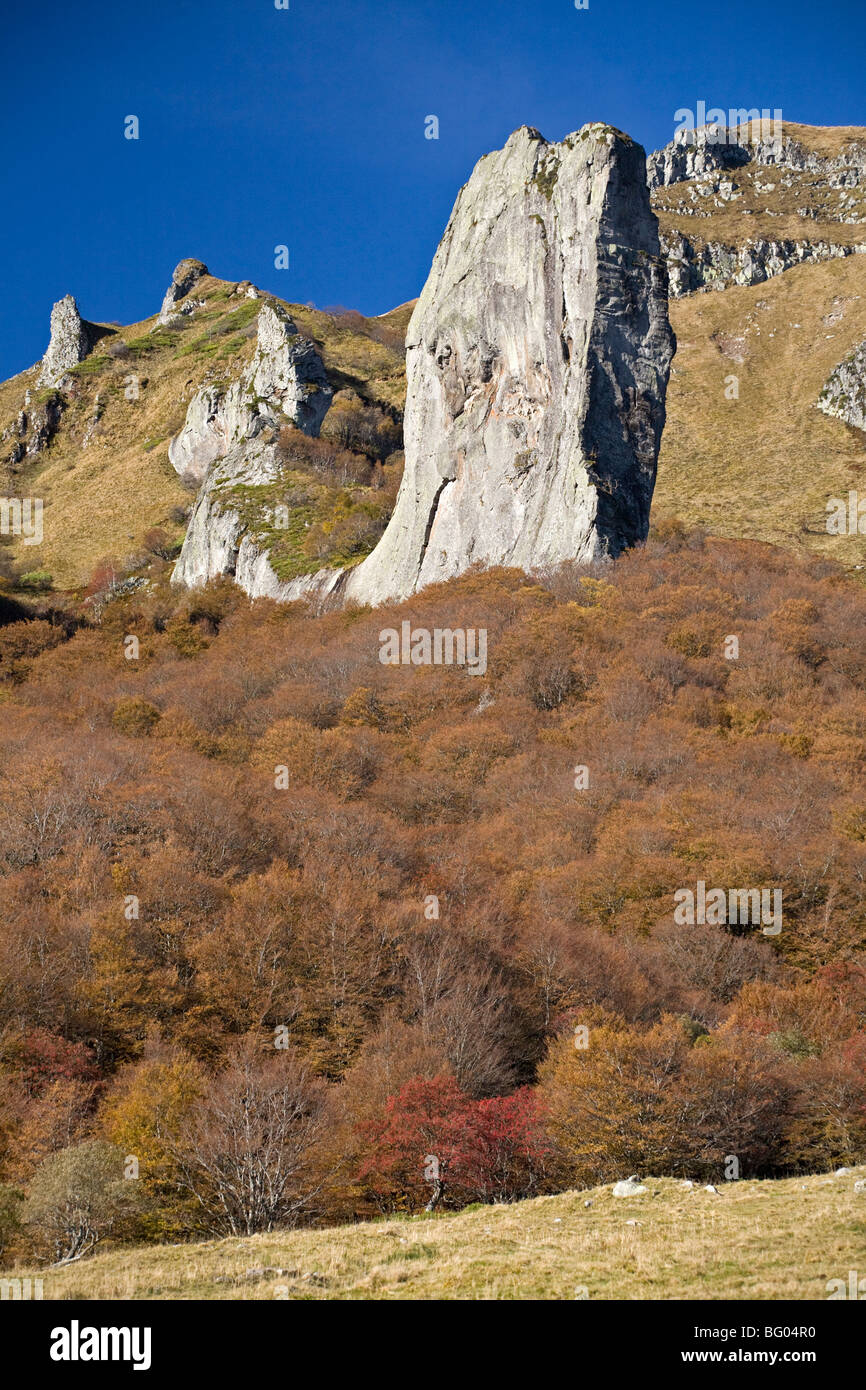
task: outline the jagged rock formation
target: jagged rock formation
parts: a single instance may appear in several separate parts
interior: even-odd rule
[[[826,157],[806,148],[802,143],[783,134],[779,139],[736,140],[732,137],[723,141],[713,138],[713,127],[704,127],[696,131],[680,131],[670,143],[647,157],[647,177],[651,189],[705,176],[719,170],[732,170],[752,162],[759,165],[820,174],[833,187],[854,186],[866,180],[866,145],[853,141],[838,156]]]
[[[533,567],[612,554],[646,537],[674,338],[667,319],[667,279],[645,177],[645,152],[609,126],[590,125],[556,145],[524,126],[498,151],[483,157],[458,199],[408,329],[404,474],[393,517],[372,555],[349,571],[326,570],[282,584],[225,499],[233,487],[271,482],[280,469],[274,446],[263,436],[254,443],[232,442],[259,432],[257,422],[274,423],[261,401],[275,402],[313,434],[316,424],[303,418],[301,355],[285,355],[285,329],[261,312],[258,353],[244,379],[222,399],[203,391],[190,407],[187,424],[169,452],[176,469],[194,480],[209,469],[172,582],[196,585],[219,573],[232,573],[249,593],[287,599],[309,592],[374,604],[405,596],[427,584],[458,575],[474,562]],[[250,394],[258,403],[248,417]]]
[[[824,413],[866,432],[866,341],[864,341],[843,361],[832,372],[818,398],[818,406]]]
[[[212,463],[225,456],[234,445],[257,434],[267,425],[277,425],[281,416],[308,434],[316,436],[333,397],[320,356],[312,343],[300,336],[294,323],[283,310],[266,302],[258,314],[257,351],[242,378],[226,387],[215,384],[204,385],[191,401],[183,429],[169,445],[169,458],[177,473],[193,486],[202,484]]]
[[[12,439],[12,447],[7,462],[14,466],[30,457],[35,457],[44,450],[59,427],[64,407],[63,397],[56,392],[37,404],[31,404],[31,393],[27,392],[23,409],[18,412],[14,424],[2,432],[0,443]]]
[[[198,495],[190,520],[183,548],[171,580],[174,586],[197,587],[216,576],[228,575],[253,598],[267,597],[282,601],[296,599],[309,592],[325,595],[340,582],[341,571],[323,571],[282,583],[271,567],[266,553],[254,534],[249,533],[232,494],[232,489],[258,487],[277,481],[281,477],[282,465],[272,431],[268,431],[253,439],[236,445],[212,467]]]
[[[781,135],[776,141],[730,131],[730,143],[714,140],[711,126],[697,131],[680,132],[672,142],[647,158],[647,177],[662,224],[661,243],[668,260],[671,296],[760,283],[803,262],[820,262],[866,251],[866,238],[829,236],[830,224],[853,226],[866,223],[866,143],[850,139],[837,155],[823,155],[806,147],[800,140]],[[743,228],[761,228],[734,245],[700,235],[700,220],[712,219],[717,210],[740,203]],[[803,235],[767,235],[769,221],[780,217],[803,226]],[[682,196],[664,195],[674,185],[682,185]],[[681,225],[686,218],[696,229],[686,232]]]
[[[701,289],[720,290],[733,285],[752,285],[761,283],[803,262],[814,263],[866,252],[866,244],[840,244],[823,241],[770,241],[760,238],[739,247],[710,242],[697,246],[683,235],[664,236],[660,237],[662,249],[667,258],[671,298],[677,298]]]
[[[175,314],[175,306],[180,303],[203,277],[209,274],[207,266],[202,262],[193,258],[187,258],[178,263],[173,273],[171,282],[165,294],[157,321],[157,326],[164,326],[176,320],[178,316],[192,311],[196,306],[194,301],[189,301]]]
[[[266,301],[259,312],[256,352],[241,378],[225,388],[212,383],[201,388],[190,403],[184,427],[169,446],[169,459],[181,478],[201,488],[171,582],[193,586],[220,574],[234,574],[240,583],[253,563],[249,553],[254,542],[247,540],[239,578],[237,568],[243,530],[242,519],[225,495],[234,486],[252,487],[277,480],[281,471],[275,437],[281,423],[290,423],[309,435],[317,436],[333,395],[321,358],[313,344],[299,335],[294,323],[282,309]],[[280,583],[271,573],[272,584]]]
[[[50,323],[50,342],[42,361],[38,383],[39,387],[53,387],[58,385],[69,370],[84,360],[99,335],[95,325],[91,325],[81,318],[74,296],[68,295],[53,305]]]
[[[558,144],[548,144],[533,128],[518,129],[503,149],[483,157],[458,198],[408,329],[404,475],[392,520],[374,553],[346,578],[345,595],[371,604],[401,598],[428,584],[458,575],[474,562],[525,568],[615,553],[646,536],[674,338],[667,319],[667,281],[645,179],[644,155],[639,146],[609,127],[591,124]]]
[[[250,396],[242,382],[235,382],[227,389],[218,385],[203,386],[195,395],[190,403],[183,429],[170,441],[168,453],[170,462],[182,479],[190,486],[201,486],[212,464],[227,454],[234,443],[247,437],[257,416]]]

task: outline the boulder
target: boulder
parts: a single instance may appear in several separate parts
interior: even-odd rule
[[[613,1187],[612,1194],[615,1197],[629,1197],[639,1195],[644,1193],[648,1190],[645,1186],[641,1184],[640,1178],[635,1174],[626,1179],[618,1181]]]

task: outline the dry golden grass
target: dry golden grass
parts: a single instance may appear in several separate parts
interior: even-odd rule
[[[846,498],[849,489],[866,488],[866,440],[862,433],[822,414],[814,404],[832,368],[866,337],[866,256],[797,267],[763,284],[689,296],[671,303],[671,317],[679,342],[667,398],[667,417],[653,506],[653,520],[677,517],[722,536],[751,538],[825,553],[852,567],[866,562],[866,536],[838,537],[826,533],[827,498]],[[725,399],[725,381],[731,374],[739,377],[739,400]]]
[[[815,153],[827,158],[833,158],[840,154],[849,144],[866,143],[866,127],[854,126],[815,126],[783,120],[783,135],[798,142]]]
[[[46,1299],[568,1299],[825,1299],[829,1280],[863,1269],[866,1258],[866,1194],[854,1192],[854,1181],[866,1168],[842,1177],[823,1175],[791,1180],[722,1184],[719,1196],[667,1179],[646,1179],[647,1195],[616,1200],[608,1187],[547,1197],[508,1206],[484,1206],[451,1216],[392,1220],[324,1230],[283,1233],[189,1245],[110,1249],[62,1270],[42,1270]]]
[[[750,164],[729,172],[739,196],[727,203],[711,192],[691,198],[703,180],[675,184],[654,191],[653,201],[663,233],[682,232],[695,246],[713,241],[736,247],[763,237],[768,240],[825,241],[843,246],[866,243],[866,225],[863,221],[847,222],[839,220],[840,215],[866,218],[866,194],[861,188],[835,189],[814,173]],[[783,135],[824,157],[836,157],[852,141],[866,146],[866,129],[855,127],[819,128],[784,122]],[[797,210],[809,207],[816,216],[803,217]],[[698,215],[677,211],[682,204]],[[758,138],[758,132],[752,128],[752,138]]]
[[[111,339],[103,339],[88,359],[51,447],[2,484],[6,491],[44,499],[44,543],[40,546],[12,545],[10,549],[26,570],[48,570],[58,588],[71,588],[84,584],[97,561],[107,554],[119,561],[139,548],[145,531],[157,525],[180,538],[182,530],[168,519],[171,509],[192,504],[193,495],[183,487],[168,460],[168,441],[183,425],[188,403],[205,378],[235,375],[254,350],[254,325],[249,317],[259,306],[252,300],[226,298],[233,286],[208,275],[196,286],[194,297],[206,301],[177,335],[151,334],[156,318],[116,330],[126,343],[147,340],[149,350],[114,360],[105,353]],[[315,338],[336,384],[351,386],[367,398],[400,406],[405,390],[403,354],[370,338],[365,332],[337,326],[327,314],[286,303],[301,332]],[[27,387],[37,396],[38,365],[0,385],[0,434],[22,408]],[[409,314],[400,310],[369,323],[404,331]],[[82,446],[99,392],[104,412],[89,444]],[[128,400],[124,386],[132,372],[144,380],[137,400]]]

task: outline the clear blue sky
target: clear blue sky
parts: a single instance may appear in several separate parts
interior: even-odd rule
[[[45,351],[51,302],[72,291],[86,318],[131,322],[156,311],[176,261],[194,254],[223,278],[246,278],[295,302],[339,303],[377,314],[419,293],[456,194],[478,158],[526,122],[553,140],[593,119],[615,124],[651,150],[672,138],[677,107],[781,107],[786,118],[819,124],[866,124],[866,17],[863,0],[793,0],[770,6],[735,0],[709,4],[642,0],[595,0],[579,12],[570,0],[295,0],[279,11],[271,0],[142,0],[65,0],[12,6],[8,0],[2,20],[4,61],[0,97],[0,147],[5,195],[0,223],[0,379],[34,363]],[[439,141],[424,139],[424,117],[435,113],[441,122]],[[133,113],[140,120],[140,140],[124,140],[124,118]],[[274,269],[274,246],[289,246],[290,269]]]

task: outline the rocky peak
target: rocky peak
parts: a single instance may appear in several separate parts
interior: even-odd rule
[[[190,402],[182,431],[169,444],[169,459],[176,471],[189,483],[199,487],[204,481],[212,464],[241,442],[256,437],[266,426],[277,427],[285,420],[310,435],[317,435],[333,395],[320,355],[313,344],[300,336],[292,318],[278,306],[264,301],[258,316],[256,353],[239,379],[227,385],[213,381],[201,387]]]
[[[427,584],[455,576],[475,562],[524,568],[615,553],[646,536],[664,411],[665,390],[675,341],[667,319],[667,279],[645,177],[644,152],[628,138],[604,125],[591,125],[553,145],[528,126],[515,131],[502,150],[484,156],[460,193],[408,328],[404,475],[392,519],[376,550],[347,578],[346,595],[371,604],[404,597]]]
[[[391,522],[373,553],[350,571],[324,570],[281,583],[228,499],[238,484],[271,479],[280,465],[266,434],[225,451],[225,436],[201,490],[172,582],[193,585],[228,572],[251,594],[289,600],[304,594],[375,604],[404,597],[428,584],[460,574],[474,563],[515,565],[528,571],[565,560],[611,555],[646,537],[674,338],[667,317],[667,277],[649,197],[643,149],[609,126],[590,125],[555,145],[527,126],[513,133],[504,148],[483,157],[459,196],[408,328],[404,473]],[[267,399],[251,418],[264,418],[276,406],[314,434],[320,405],[331,401],[320,381],[321,365],[313,346],[295,338],[289,316],[267,305],[260,314],[257,352],[238,389]],[[230,403],[192,402],[188,424],[199,411],[219,431],[236,406]],[[169,454],[180,472],[183,435]]]
[[[165,294],[157,321],[158,325],[166,325],[176,317],[175,308],[190,292],[203,277],[209,274],[207,266],[202,262],[193,258],[187,258],[178,263],[174,270],[171,282]],[[179,312],[184,313],[183,307]]]
[[[42,361],[38,385],[42,387],[53,387],[58,385],[69,370],[84,360],[92,346],[96,335],[95,326],[88,323],[81,318],[76,301],[72,295],[68,295],[53,305],[50,322],[50,342]]]

